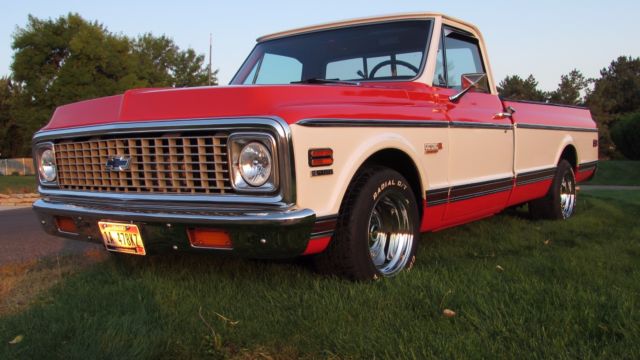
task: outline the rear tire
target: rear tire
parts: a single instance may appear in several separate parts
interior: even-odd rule
[[[549,219],[554,220],[567,219],[574,214],[577,199],[575,175],[571,166],[567,160],[562,159],[558,165],[552,184],[546,196],[529,202],[529,210],[532,217],[536,219]]]
[[[327,249],[322,253],[315,256],[314,263],[321,272],[342,276],[355,280],[369,280],[393,276],[405,269],[410,269],[415,260],[415,254],[419,237],[419,214],[415,195],[407,180],[399,172],[383,167],[375,166],[366,168],[354,177],[342,203],[335,233]]]

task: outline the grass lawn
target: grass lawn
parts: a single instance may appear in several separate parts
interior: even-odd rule
[[[214,358],[466,358],[640,358],[640,191],[581,193],[577,215],[568,222],[531,221],[514,212],[425,236],[414,269],[393,279],[364,284],[316,275],[300,262],[267,262],[198,255],[167,256],[131,259],[143,261],[101,261],[80,271],[67,273],[53,288],[43,291],[30,306],[0,316],[0,358],[197,358],[209,355]],[[458,313],[453,319],[442,316],[445,307]],[[8,344],[18,335],[23,336],[18,344]]]
[[[616,160],[609,160],[607,161],[600,161],[598,164],[598,168],[595,177],[585,185],[613,185],[640,186],[640,161]]]
[[[33,193],[37,191],[36,181],[35,176],[0,176],[0,194],[25,193]]]

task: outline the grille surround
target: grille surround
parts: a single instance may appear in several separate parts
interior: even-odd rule
[[[189,134],[198,132],[225,131],[231,134],[238,132],[263,132],[272,135],[276,143],[276,153],[279,181],[278,189],[270,193],[241,193],[220,195],[210,194],[117,193],[91,191],[61,190],[56,183],[39,183],[38,190],[43,197],[63,202],[87,202],[97,206],[104,204],[128,204],[132,206],[154,206],[158,204],[183,209],[206,207],[225,208],[258,209],[260,210],[289,208],[296,203],[297,196],[296,185],[296,170],[291,129],[287,122],[276,116],[257,116],[251,117],[204,118],[133,121],[97,124],[63,128],[44,129],[34,134],[33,141],[34,159],[39,148],[48,144],[58,143],[67,139],[78,139],[99,136],[119,136],[123,137],[162,133],[176,133]]]
[[[229,167],[227,151],[228,133],[220,131],[204,134],[168,134],[137,136],[125,136],[64,140],[55,144],[56,163],[58,170],[58,187],[63,190],[120,193],[177,194],[225,195],[234,193],[229,177]],[[128,159],[128,168],[118,171],[108,170],[106,165],[108,161],[119,158]]]

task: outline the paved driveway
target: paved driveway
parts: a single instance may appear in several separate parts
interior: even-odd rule
[[[93,249],[102,249],[101,245],[88,243],[60,238],[51,236],[45,233],[41,228],[36,215],[30,207],[24,207],[22,208],[0,209],[0,265],[42,257],[84,252]]]

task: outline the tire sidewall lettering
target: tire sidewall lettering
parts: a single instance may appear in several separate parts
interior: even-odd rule
[[[375,202],[384,191],[389,188],[394,187],[398,188],[403,191],[405,191],[408,189],[408,185],[404,182],[402,180],[396,179],[390,179],[385,181],[378,185],[378,186],[372,195],[372,201]]]

